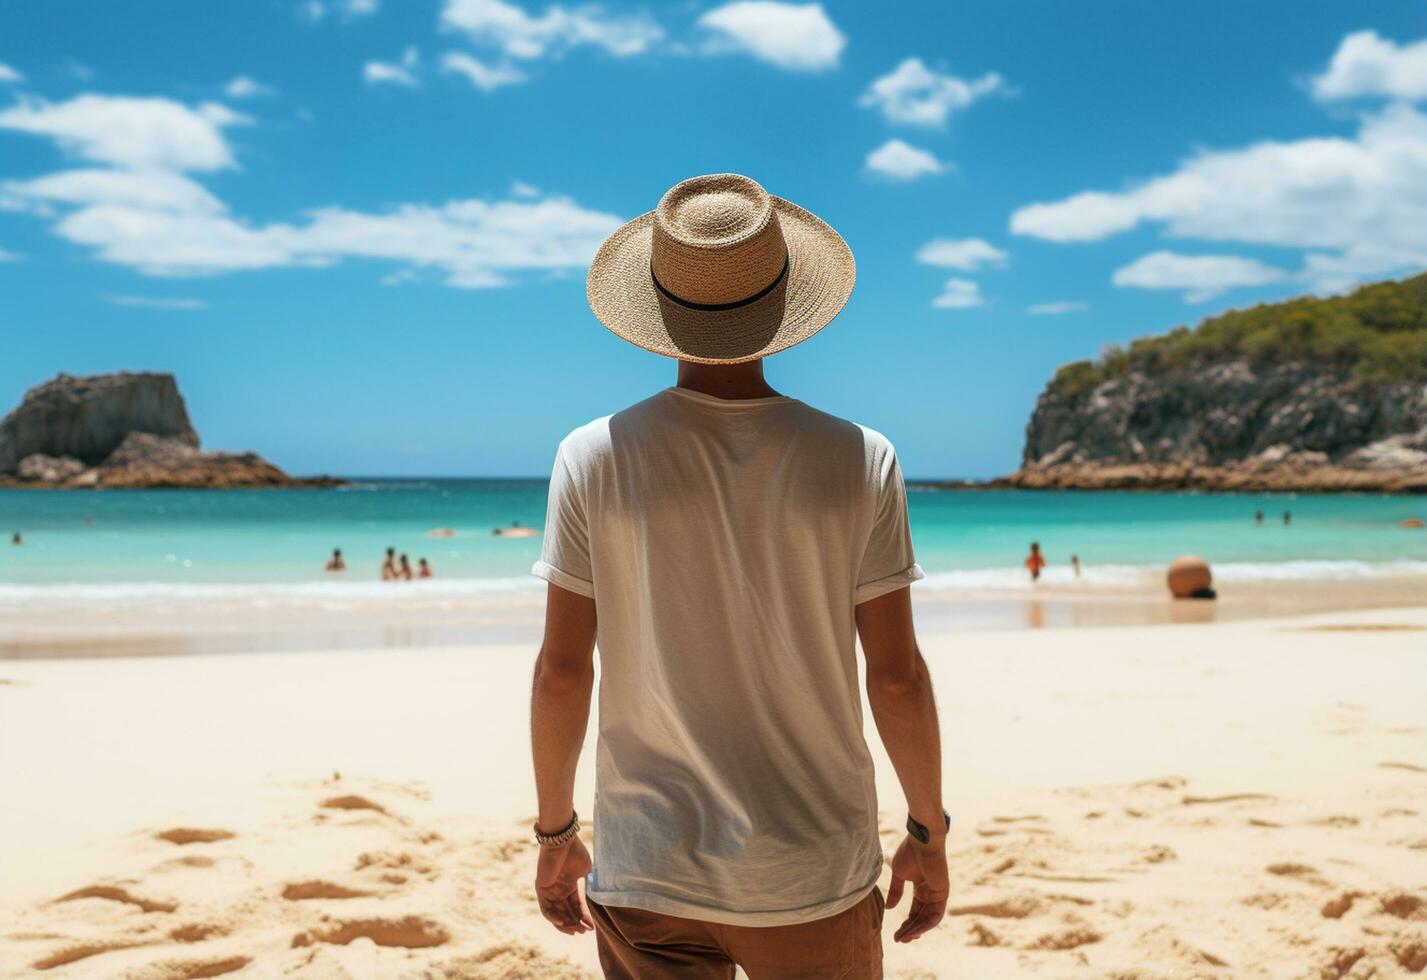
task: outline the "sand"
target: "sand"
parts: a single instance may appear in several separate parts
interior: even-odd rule
[[[529,645],[0,663],[0,977],[579,977],[596,971],[593,939],[561,936],[540,920],[529,891],[534,859],[526,830],[534,808],[525,737]],[[947,797],[954,814],[952,915],[912,946],[887,945],[888,977],[1383,977],[1424,975],[1427,960],[1427,607],[1252,622],[924,636],[943,714]],[[893,775],[873,736],[888,847],[904,814]],[[587,749],[576,797],[586,812],[593,786]]]

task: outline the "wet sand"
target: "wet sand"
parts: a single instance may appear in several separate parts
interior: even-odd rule
[[[399,601],[380,603],[285,601],[257,606],[208,600],[70,605],[31,604],[27,608],[0,608],[0,659],[203,655],[228,653],[446,647],[497,644],[538,644],[544,608],[544,592],[534,589],[454,600],[448,595],[423,596],[418,585],[393,585],[393,590],[408,590]],[[1222,583],[1217,601],[1174,601],[1158,586],[1043,585],[1019,590],[938,590],[916,585],[913,591],[918,627],[925,634],[1078,627],[1120,627],[1241,621],[1331,611],[1420,605],[1427,594],[1427,576]]]

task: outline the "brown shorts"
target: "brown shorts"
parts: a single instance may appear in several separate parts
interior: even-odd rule
[[[733,980],[736,966],[742,967],[751,980],[792,980],[797,977],[824,980],[879,980],[883,976],[881,934],[885,900],[876,887],[861,902],[842,913],[797,925],[763,927],[733,926],[671,916],[638,909],[588,904],[596,929],[599,958],[606,980],[662,980],[666,978],[690,978],[694,980]]]

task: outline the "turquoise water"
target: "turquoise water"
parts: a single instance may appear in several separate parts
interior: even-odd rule
[[[443,588],[485,592],[536,586],[526,575],[540,548],[539,539],[493,537],[491,528],[515,523],[538,528],[543,523],[546,487],[543,480],[373,480],[334,490],[260,491],[114,491],[106,492],[0,491],[0,532],[21,531],[23,547],[0,546],[0,600],[12,604],[40,595],[112,596],[207,592],[260,584],[331,592],[372,588],[386,546],[430,561]],[[1427,571],[1427,532],[1403,529],[1402,520],[1427,516],[1427,501],[1419,497],[1159,494],[1000,491],[942,492],[912,488],[909,495],[916,551],[932,585],[950,588],[1015,588],[1024,585],[1020,565],[1030,541],[1039,540],[1050,562],[1049,580],[1070,577],[1065,562],[1077,553],[1091,582],[1129,582],[1187,551],[1205,555],[1223,578],[1344,577]],[[343,578],[323,574],[323,565],[334,546],[344,549],[350,568]],[[431,538],[428,530],[453,528],[456,538]],[[1252,521],[1256,509],[1267,515],[1261,528]],[[1282,526],[1282,511],[1292,510],[1293,524]]]

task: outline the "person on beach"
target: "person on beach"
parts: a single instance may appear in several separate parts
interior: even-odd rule
[[[344,572],[346,569],[346,564],[340,548],[334,548],[332,555],[325,567],[325,571],[330,573],[337,572]]]
[[[384,581],[393,581],[399,578],[396,562],[395,551],[394,547],[387,547],[381,569],[381,579]]]
[[[429,579],[434,576],[426,558],[422,557],[418,561],[418,568],[417,577],[420,579]]]
[[[398,576],[402,581],[411,581],[413,578],[413,571],[407,554],[404,553],[400,555],[399,561]]]
[[[678,360],[677,385],[569,433],[555,454],[542,552],[532,572],[548,582],[545,631],[532,682],[532,744],[538,799],[535,894],[543,917],[567,935],[593,931],[606,978],[732,978],[737,964],[751,977],[882,977],[883,864],[873,766],[863,735],[855,641],[865,651],[867,702],[907,798],[907,833],[892,853],[886,907],[896,907],[910,883],[911,907],[894,938],[912,942],[942,921],[949,893],[938,721],[929,672],[915,641],[909,585],[923,575],[914,557],[903,480],[894,448],[883,435],[776,392],[765,379],[762,359],[807,339],[834,319],[852,292],[855,262],[844,240],[823,221],[740,175],[722,174],[684,180],[606,241],[589,267],[588,296],[595,315],[610,331],[639,347]],[[573,787],[591,702],[596,644],[601,658],[593,861],[579,834]]]
[[[1081,568],[1078,556],[1073,554],[1070,558],[1070,562],[1073,572],[1074,577],[1078,580],[1081,576]]]
[[[1046,561],[1043,556],[1038,542],[1031,542],[1030,547],[1030,553],[1025,561],[1025,565],[1030,575],[1032,582],[1037,582],[1043,569],[1046,565]]]

